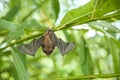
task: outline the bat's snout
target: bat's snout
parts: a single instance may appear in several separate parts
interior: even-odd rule
[[[54,49],[48,48],[49,49],[44,48],[42,49],[44,53],[48,56],[52,53]]]

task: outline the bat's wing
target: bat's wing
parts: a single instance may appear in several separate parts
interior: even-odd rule
[[[41,45],[43,40],[43,37],[42,37],[38,39],[35,39],[31,42],[29,44],[25,44],[21,46],[19,47],[21,48],[19,48],[22,53],[28,54],[32,56],[34,56],[37,50]]]
[[[71,42],[65,42],[61,39],[58,39],[57,42],[57,44],[56,44],[62,55],[63,56],[68,52],[75,47],[75,44]]]

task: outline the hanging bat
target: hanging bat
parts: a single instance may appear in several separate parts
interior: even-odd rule
[[[61,39],[56,37],[56,36],[52,30],[47,30],[43,35],[41,38],[35,39],[31,42],[29,44],[25,44],[21,46],[20,47],[20,51],[23,53],[30,54],[28,55],[34,56],[39,47],[41,46],[44,53],[48,56],[52,53],[55,48],[55,46],[57,46],[63,57],[68,51],[69,51],[75,47],[75,44],[71,42],[65,42]]]

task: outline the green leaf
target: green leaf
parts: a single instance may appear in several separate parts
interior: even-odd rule
[[[108,44],[111,55],[112,55],[113,65],[115,73],[120,73],[120,67],[119,69],[120,63],[120,53],[119,55],[120,49],[112,38],[108,38]]]
[[[11,9],[9,11],[2,19],[4,19],[8,21],[12,21],[18,12],[20,8],[17,4],[16,6],[15,6]]]
[[[5,20],[0,19],[0,27],[1,27],[8,30],[9,31],[15,31],[21,29],[21,27],[19,27],[19,25]]]
[[[10,32],[9,33],[5,39],[5,42],[9,42],[8,43],[12,41],[12,40],[16,40],[20,38],[20,36],[24,34],[25,33],[24,30],[20,29],[22,30],[18,30],[13,32],[14,31]]]
[[[15,40],[19,38],[23,33],[24,35],[24,31],[22,27],[21,27],[17,24],[13,23],[0,19],[0,27],[1,27],[8,30],[9,32],[8,36],[6,37],[5,41],[9,43],[10,42],[13,40]]]
[[[22,22],[20,26],[24,29],[31,30],[37,30],[35,29],[39,30],[43,30],[45,28],[41,26],[36,20],[32,19],[30,20],[24,21],[23,24]]]
[[[101,32],[108,37],[110,37],[114,38],[113,34],[119,33],[120,31],[120,30],[115,27],[110,23],[103,21],[94,21],[96,22],[91,22],[90,21],[89,26],[96,30]]]
[[[52,9],[54,13],[53,13],[55,16],[55,21],[58,17],[60,8],[59,1],[60,0],[51,0]]]
[[[58,16],[59,10],[59,1],[57,0],[45,0],[41,5],[41,12],[40,16],[44,18],[42,19],[46,21],[47,20],[51,22],[51,26],[50,26],[51,28],[54,24]],[[45,17],[43,17],[44,14]]]
[[[27,71],[26,68],[24,60],[24,56],[20,53],[19,52],[16,48],[12,48],[12,53],[13,59],[13,63],[17,71],[17,72],[19,79],[20,80],[29,80],[29,76]]]
[[[81,39],[81,48],[80,46],[81,50],[80,48],[81,51],[80,56],[84,57],[80,59],[81,63],[82,71],[83,69],[84,74],[93,74],[94,70],[92,69],[94,69],[93,64],[89,50],[88,46],[84,38],[82,36]]]
[[[109,23],[105,21],[94,21],[96,22],[91,22],[90,21],[89,26],[96,30],[101,32],[106,36],[114,40],[114,41],[117,45],[120,49],[120,42],[116,39],[115,35],[118,33],[120,33],[120,30],[116,27],[113,25],[111,24],[113,23]]]
[[[87,4],[85,5],[75,9],[73,9],[66,13],[66,14],[63,18],[61,22],[60,21],[59,29],[67,27],[71,27],[72,26],[81,24],[96,20],[101,19],[107,19],[109,16],[109,20],[111,15],[111,17],[119,14],[120,16],[119,10],[120,12],[120,9],[119,0],[105,0],[107,1],[103,0],[92,0]],[[109,9],[108,7],[109,5]]]
[[[90,22],[89,25],[90,26],[96,29],[100,29],[100,31],[107,32],[110,34],[115,33],[119,33],[120,31],[118,28],[113,25],[111,25],[113,24],[105,21],[97,20],[99,21]]]
[[[98,0],[98,2],[97,6],[95,10],[94,17],[100,17],[104,15],[104,16],[106,15],[104,14],[109,15],[110,12],[118,13],[117,12],[117,10],[120,10],[120,5],[118,5],[120,2],[119,0]],[[116,12],[114,12],[115,10]],[[107,12],[108,14],[106,14]],[[111,13],[111,14],[112,14],[113,13]]]
[[[67,26],[67,25],[72,23],[79,19],[79,22],[83,21],[81,20],[89,19],[89,16],[92,12],[94,5],[94,0],[91,0],[89,3],[84,6],[78,7],[80,8],[73,9],[66,13],[66,14],[63,18],[60,23],[60,27],[64,27]],[[86,18],[82,19],[82,18],[86,16]]]

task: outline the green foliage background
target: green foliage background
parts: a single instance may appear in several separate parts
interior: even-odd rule
[[[87,79],[97,78],[98,79],[103,78],[111,80],[115,79],[118,80],[120,75],[120,4],[120,0],[90,0],[85,4],[81,6],[82,0],[0,0],[1,9],[0,10],[0,80],[34,80],[49,79],[53,80],[59,79],[63,80],[64,79],[78,80],[82,78]],[[44,54],[40,47],[39,49],[34,57],[27,55],[23,54],[18,50],[18,46],[24,43],[28,43],[34,39],[40,37],[46,31],[47,27],[48,27],[54,30],[56,35],[61,38],[65,41],[72,42],[76,42],[76,47],[71,51],[63,57],[60,53],[57,48],[54,51],[49,57]]]

